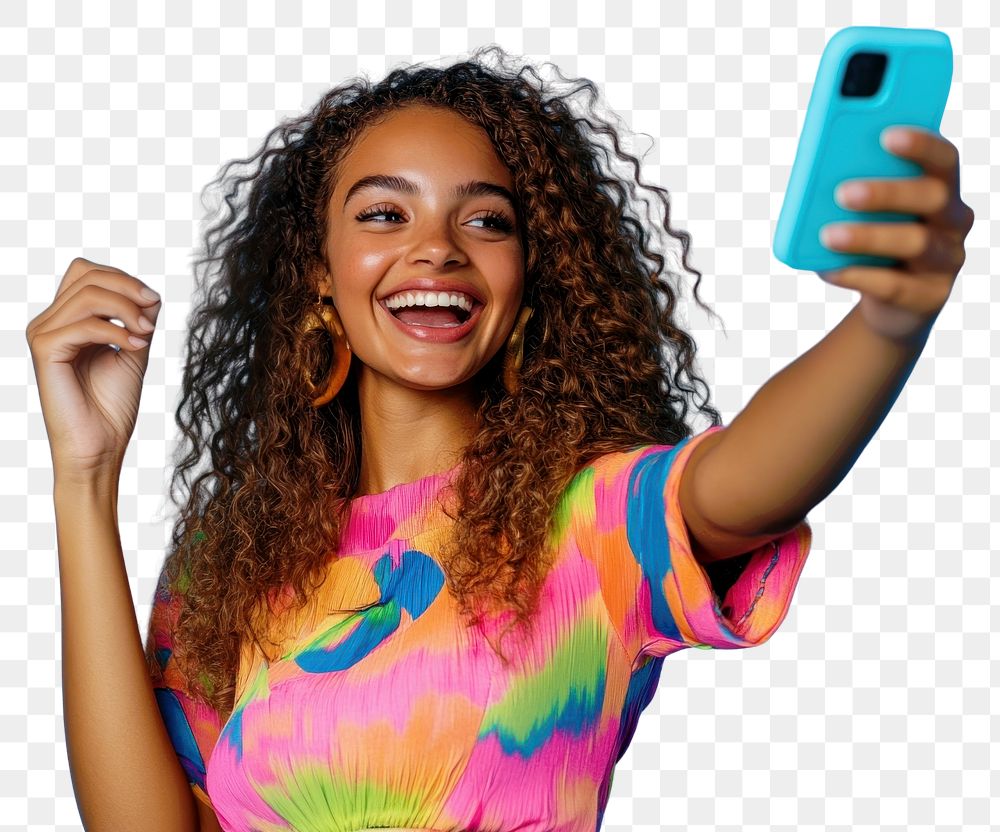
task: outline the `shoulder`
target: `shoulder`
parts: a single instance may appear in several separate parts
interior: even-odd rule
[[[584,533],[604,532],[619,524],[627,511],[627,506],[637,471],[641,469],[645,461],[660,458],[673,449],[673,445],[635,444],[627,447],[593,456],[578,468],[562,492],[556,508],[556,527],[558,532]]]
[[[651,466],[660,466],[667,470],[678,452],[692,441],[692,437],[687,437],[676,443],[638,443],[613,451],[594,456],[581,467],[571,484],[578,489],[587,486],[605,491],[626,488],[628,484],[648,472]]]
[[[725,426],[719,425],[710,427],[700,433],[686,436],[675,443],[638,443],[614,452],[603,454],[588,462],[586,467],[592,469],[594,476],[604,480],[619,480],[624,477],[636,478],[651,469],[657,467],[664,472],[670,470],[677,461],[686,461],[694,456],[700,456],[710,446],[721,439],[721,434]]]
[[[560,509],[566,518],[578,517],[606,528],[610,524],[623,522],[631,513],[651,511],[659,512],[670,493],[679,490],[680,477],[690,460],[720,438],[718,434],[725,428],[720,425],[710,427],[703,432],[685,437],[675,443],[638,443],[594,456],[579,468],[565,489],[560,504]]]

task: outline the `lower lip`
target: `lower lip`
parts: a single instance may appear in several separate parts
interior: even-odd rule
[[[475,326],[481,315],[484,305],[475,306],[469,319],[460,325],[452,327],[436,327],[406,324],[393,315],[383,304],[379,303],[380,307],[399,330],[413,338],[422,342],[443,343],[457,342],[467,336]]]

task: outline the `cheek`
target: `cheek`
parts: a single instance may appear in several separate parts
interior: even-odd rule
[[[394,261],[394,256],[390,251],[377,249],[368,244],[359,244],[357,240],[348,239],[341,242],[335,239],[330,242],[328,257],[333,278],[335,296],[346,304],[367,303],[371,294],[388,269]]]
[[[332,242],[330,254],[331,262],[340,267],[345,269],[366,271],[380,268],[392,261],[395,255],[391,247],[387,245],[379,245],[377,237],[363,240],[354,235],[339,239],[335,238]]]
[[[495,253],[488,267],[494,278],[494,293],[499,299],[516,301],[524,287],[524,264],[523,257],[519,248],[515,248]]]
[[[504,300],[506,304],[515,306],[526,302],[524,295],[525,284],[524,277],[519,263],[511,271],[517,276],[504,288]]]
[[[352,266],[357,269],[365,271],[375,271],[383,269],[395,259],[391,252],[375,250],[369,247],[364,248],[358,247],[351,258]]]

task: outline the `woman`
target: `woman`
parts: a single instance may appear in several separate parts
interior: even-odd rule
[[[83,660],[67,671],[67,735],[85,736],[70,754],[81,814],[124,828],[135,817],[169,819],[170,828],[567,830],[599,828],[617,763],[655,691],[664,657],[684,647],[747,648],[765,642],[783,620],[809,550],[811,531],[804,517],[838,484],[896,398],[960,267],[959,252],[971,220],[957,194],[957,158],[944,157],[950,144],[925,135],[909,152],[929,169],[914,185],[874,183],[871,209],[889,206],[927,216],[927,223],[856,231],[842,248],[899,255],[908,271],[848,269],[825,278],[860,290],[863,302],[820,344],[764,386],[729,428],[705,401],[712,426],[696,437],[686,423],[696,346],[674,319],[676,293],[634,207],[635,183],[609,171],[609,154],[638,163],[620,149],[615,128],[552,94],[531,69],[492,68],[488,49],[446,69],[413,67],[331,89],[307,116],[276,129],[280,142],[260,152],[258,170],[235,181],[225,201],[232,212],[206,235],[207,257],[219,270],[190,323],[189,358],[178,416],[192,449],[177,467],[175,478],[193,469],[209,447],[212,463],[192,483],[159,581],[145,648],[155,700],[122,672],[119,699],[129,711],[135,766],[114,776],[130,778],[131,807],[106,797],[112,778],[96,772],[128,740],[97,719],[100,707],[71,683],[83,679]],[[143,283],[114,268],[74,260],[52,307],[28,327],[59,482],[113,499],[124,450],[133,427],[149,344],[131,345],[125,331],[146,335],[141,313],[159,310],[140,295]],[[67,623],[102,582],[87,577],[73,548],[83,544],[60,538]],[[109,513],[68,508],[75,499],[56,488],[65,528]],[[124,604],[102,598],[124,628]],[[666,192],[652,185],[670,229]]]

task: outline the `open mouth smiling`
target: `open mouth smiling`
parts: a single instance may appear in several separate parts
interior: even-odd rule
[[[405,290],[382,299],[380,303],[395,319],[408,326],[415,326],[435,328],[455,328],[467,323],[481,310],[483,304],[471,295],[461,292]]]

